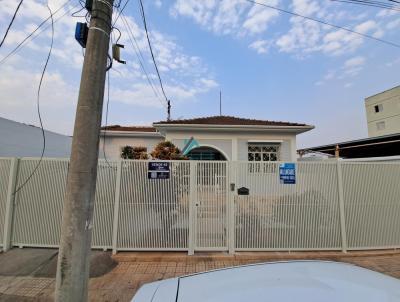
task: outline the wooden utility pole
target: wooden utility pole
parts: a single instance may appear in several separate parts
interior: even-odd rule
[[[86,301],[88,294],[89,264],[91,244],[91,233],[93,225],[93,211],[97,172],[99,140],[107,63],[108,50],[110,38],[113,0],[94,0],[93,4],[82,74],[73,136],[70,163],[68,174],[64,203],[60,245],[58,259],[55,295],[55,301],[64,302],[72,302]]]

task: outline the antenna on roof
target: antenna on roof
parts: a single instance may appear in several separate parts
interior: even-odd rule
[[[220,93],[219,97],[220,96],[219,101],[219,105],[220,105],[219,107],[220,111],[219,109],[220,113],[220,116],[222,116],[222,92],[220,89]]]

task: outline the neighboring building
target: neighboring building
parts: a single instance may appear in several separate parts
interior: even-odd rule
[[[369,97],[365,99],[365,104],[368,127],[368,133],[369,137],[374,137],[393,134],[400,133],[400,86],[396,87],[388,90],[375,95]]]
[[[38,127],[17,122],[0,117],[0,157],[40,157],[43,146],[42,129]],[[44,156],[47,157],[61,157],[65,158],[70,156],[70,153],[72,138],[68,136],[45,130],[46,146]]]
[[[369,97],[365,99],[365,105],[368,127],[368,138],[313,147],[297,150],[302,160],[323,160],[333,158],[371,160],[385,160],[387,161],[398,160],[400,155],[400,85],[393,88]]]
[[[303,158],[305,158],[307,154],[311,157],[313,155],[322,159],[327,159],[321,156],[321,154],[327,155],[327,158],[338,157],[346,159],[367,158],[386,158],[386,160],[393,160],[389,157],[400,156],[400,132],[399,134],[389,135],[362,139],[326,145],[303,149],[298,150],[299,155]],[[398,157],[393,159],[398,160]]]
[[[195,147],[186,155],[191,159],[213,160],[274,161],[295,161],[297,157],[296,152],[296,135],[311,130],[314,126],[303,124],[250,119],[225,116],[213,116],[200,118],[164,121],[153,123],[153,127],[132,127],[110,126],[102,130],[100,141],[100,155],[103,154],[104,135],[106,156],[112,159],[120,158],[121,150],[124,146],[142,146],[147,148],[149,154],[157,143],[166,140],[170,141],[182,150],[191,138],[196,142]]]

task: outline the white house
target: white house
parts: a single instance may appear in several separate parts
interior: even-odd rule
[[[213,116],[209,117],[155,122],[152,127],[134,127],[110,126],[102,129],[100,141],[100,156],[103,156],[103,143],[107,158],[114,159],[120,158],[121,150],[124,146],[140,147],[146,147],[149,153],[153,150],[155,145],[159,142],[166,140],[170,141],[182,150],[191,140],[192,148],[187,155],[190,159],[246,161],[295,161],[297,157],[296,152],[296,135],[311,130],[314,126],[296,123],[249,119],[227,116]]]

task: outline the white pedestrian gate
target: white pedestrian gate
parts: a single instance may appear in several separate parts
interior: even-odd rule
[[[227,162],[214,162],[196,162],[195,167],[195,182],[196,187],[195,191],[194,206],[195,246],[195,250],[228,250],[227,240],[228,234],[227,212],[228,192],[227,188],[228,182]]]

